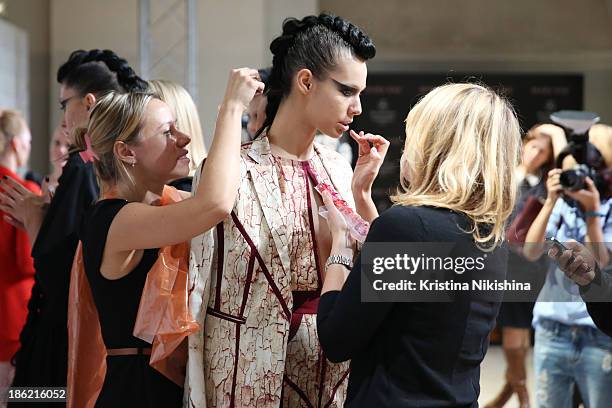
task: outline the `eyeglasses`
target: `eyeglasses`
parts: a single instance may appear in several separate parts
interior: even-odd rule
[[[78,95],[74,95],[59,101],[60,109],[63,112],[65,112],[67,105],[68,102],[72,99],[76,97],[78,97]]]

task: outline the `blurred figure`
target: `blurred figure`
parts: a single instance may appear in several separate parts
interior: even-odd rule
[[[498,323],[502,331],[502,344],[507,365],[506,370],[506,382],[498,395],[486,408],[502,408],[508,401],[516,392],[521,408],[526,408],[530,406],[528,393],[526,385],[526,357],[530,347],[532,313],[535,302],[503,302],[498,317]],[[552,125],[536,125],[529,130],[523,139],[522,160],[516,171],[519,191],[519,197],[513,213],[510,218],[510,223],[519,218],[523,219],[536,210],[530,220],[518,229],[522,230],[529,227],[528,223],[533,221],[546,196],[545,177],[548,172],[554,165],[555,157],[551,132],[557,136],[564,137],[563,129]],[[538,274],[543,275],[548,265],[547,260],[542,258],[537,262],[528,262],[522,255],[522,244],[525,237],[514,237],[521,232],[510,227],[509,238],[518,248],[510,247],[517,250],[509,253],[509,274]],[[525,280],[534,280],[526,276]]]
[[[55,387],[66,386],[68,342],[67,319],[70,273],[78,240],[77,230],[83,214],[98,197],[98,188],[92,164],[84,161],[77,151],[73,151],[69,155],[51,202],[47,205],[43,205],[8,178],[2,186],[13,196],[14,204],[10,214],[23,223],[33,244],[32,252],[36,273],[36,280],[28,306],[28,318],[20,336],[21,347],[14,359],[16,368],[13,386],[38,386]],[[91,111],[98,100],[109,91],[125,92],[146,90],[148,84],[137,76],[127,62],[110,50],[73,51],[67,61],[58,69],[57,80],[60,85],[59,106],[63,113],[63,121],[71,137],[74,129],[86,126]],[[59,403],[48,403],[48,406],[66,406]]]
[[[0,204],[0,264],[0,330],[0,392],[11,384],[14,371],[10,361],[19,347],[19,334],[25,322],[27,315],[27,304],[34,281],[34,272],[33,261],[30,255],[31,247],[26,231],[15,224],[4,211],[4,206]],[[0,176],[4,177],[9,176],[37,195],[41,192],[35,183],[22,180],[16,173],[18,168],[26,165],[30,154],[31,146],[31,134],[22,115],[18,112],[13,110],[0,110]],[[6,406],[0,402],[0,407]]]
[[[168,104],[173,111],[176,119],[177,128],[191,138],[191,143],[186,146],[190,163],[188,176],[172,181],[168,184],[181,190],[186,191],[191,191],[192,176],[199,165],[207,155],[207,151],[205,146],[201,124],[197,108],[191,96],[186,89],[176,82],[165,80],[152,80],[148,82],[149,84],[149,91],[158,95],[162,100]]]
[[[533,311],[535,334],[534,359],[536,382],[536,398],[538,407],[562,408],[571,406],[574,384],[580,393],[585,405],[590,408],[612,407],[612,339],[599,330],[588,313],[587,307],[580,295],[579,287],[555,265],[549,270]],[[585,184],[573,192],[561,183],[562,168],[555,168],[548,173],[546,201],[527,233],[524,255],[528,259],[537,260],[545,250],[544,239],[552,236],[564,244],[572,240],[585,244],[595,256],[600,268],[604,269],[610,260],[610,252],[605,243],[612,242],[612,197],[610,193],[610,184],[600,182],[612,165],[612,127],[599,124],[591,127],[589,131],[587,163],[596,171],[595,181],[586,176]],[[563,160],[563,168],[572,167],[571,160]]]
[[[53,193],[58,184],[59,177],[61,176],[63,167],[67,163],[70,146],[70,141],[68,131],[63,121],[61,121],[55,129],[53,133],[49,148],[49,152],[50,162],[52,169],[51,173],[47,176],[48,180],[46,180],[49,192]]]

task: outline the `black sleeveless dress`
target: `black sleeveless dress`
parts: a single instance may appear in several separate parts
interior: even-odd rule
[[[145,250],[141,261],[128,275],[116,280],[105,279],[99,271],[109,229],[114,217],[129,202],[118,199],[99,200],[84,216],[81,231],[81,238],[83,245],[83,258],[86,274],[90,284],[95,304],[98,311],[103,339],[107,349],[134,348],[151,348],[150,344],[133,336],[133,330],[143,289],[148,272],[157,259],[158,249]],[[181,407],[183,389],[149,366],[149,355],[107,356],[107,371],[103,387],[95,407]]]

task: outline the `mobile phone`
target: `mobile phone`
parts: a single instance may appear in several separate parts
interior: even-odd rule
[[[570,250],[566,247],[559,241],[554,237],[549,237],[545,239],[548,242],[557,249],[557,253],[556,258],[560,257],[563,251]]]

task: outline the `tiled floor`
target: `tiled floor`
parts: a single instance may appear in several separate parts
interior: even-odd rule
[[[491,346],[489,349],[481,367],[481,378],[480,380],[481,392],[478,404],[482,407],[493,399],[501,389],[504,383],[505,365],[505,361],[501,346]],[[534,397],[534,381],[533,370],[532,349],[527,357],[527,384],[530,395],[531,406],[535,408]],[[518,400],[515,395],[504,408],[519,408]]]

